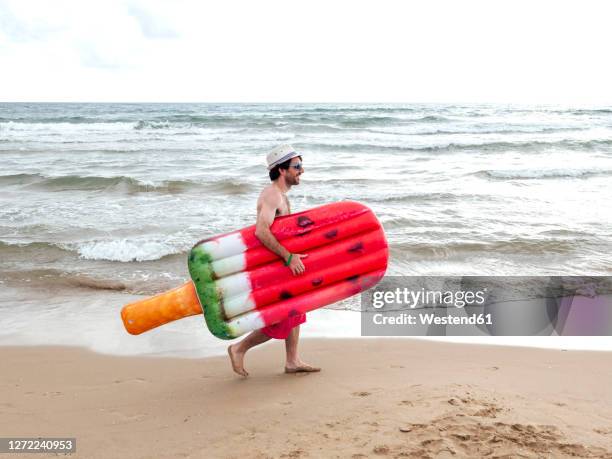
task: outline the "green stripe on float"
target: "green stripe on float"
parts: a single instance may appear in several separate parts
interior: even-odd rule
[[[221,304],[221,299],[218,293],[215,280],[215,275],[211,265],[212,257],[199,246],[197,246],[192,249],[188,258],[188,267],[190,275],[194,283],[197,295],[209,330],[217,337],[223,339],[232,339],[236,337],[231,331],[224,320]]]

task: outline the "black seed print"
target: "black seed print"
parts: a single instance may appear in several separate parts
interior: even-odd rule
[[[299,216],[297,220],[297,226],[304,228],[314,224],[314,222],[307,216]]]
[[[332,239],[336,237],[338,233],[338,230],[336,229],[334,229],[329,231],[324,234],[324,237],[328,239]]]

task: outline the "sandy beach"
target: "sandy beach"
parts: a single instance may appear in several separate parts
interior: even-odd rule
[[[4,370],[0,386],[2,436],[58,436],[77,437],[77,457],[95,458],[236,457],[423,457],[612,457],[612,354],[604,352],[552,350],[428,342],[392,339],[307,339],[302,342],[303,359],[323,367],[321,374],[283,375],[283,345],[276,342],[250,352],[246,364],[251,376],[245,380],[233,374],[225,357],[194,359],[105,356],[73,347],[0,347]]]

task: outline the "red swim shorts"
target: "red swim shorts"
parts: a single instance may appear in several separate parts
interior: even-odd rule
[[[286,339],[289,335],[292,329],[306,321],[306,314],[298,314],[273,325],[267,326],[261,329],[264,334],[272,338],[279,339]]]

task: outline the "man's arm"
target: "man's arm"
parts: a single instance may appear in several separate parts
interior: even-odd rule
[[[264,246],[279,256],[286,262],[291,257],[289,267],[294,275],[301,274],[306,270],[301,260],[307,255],[297,254],[291,254],[286,248],[282,246],[271,232],[270,227],[273,223],[278,205],[274,201],[274,196],[267,194],[262,197],[260,209],[257,216],[255,235],[262,243]]]

